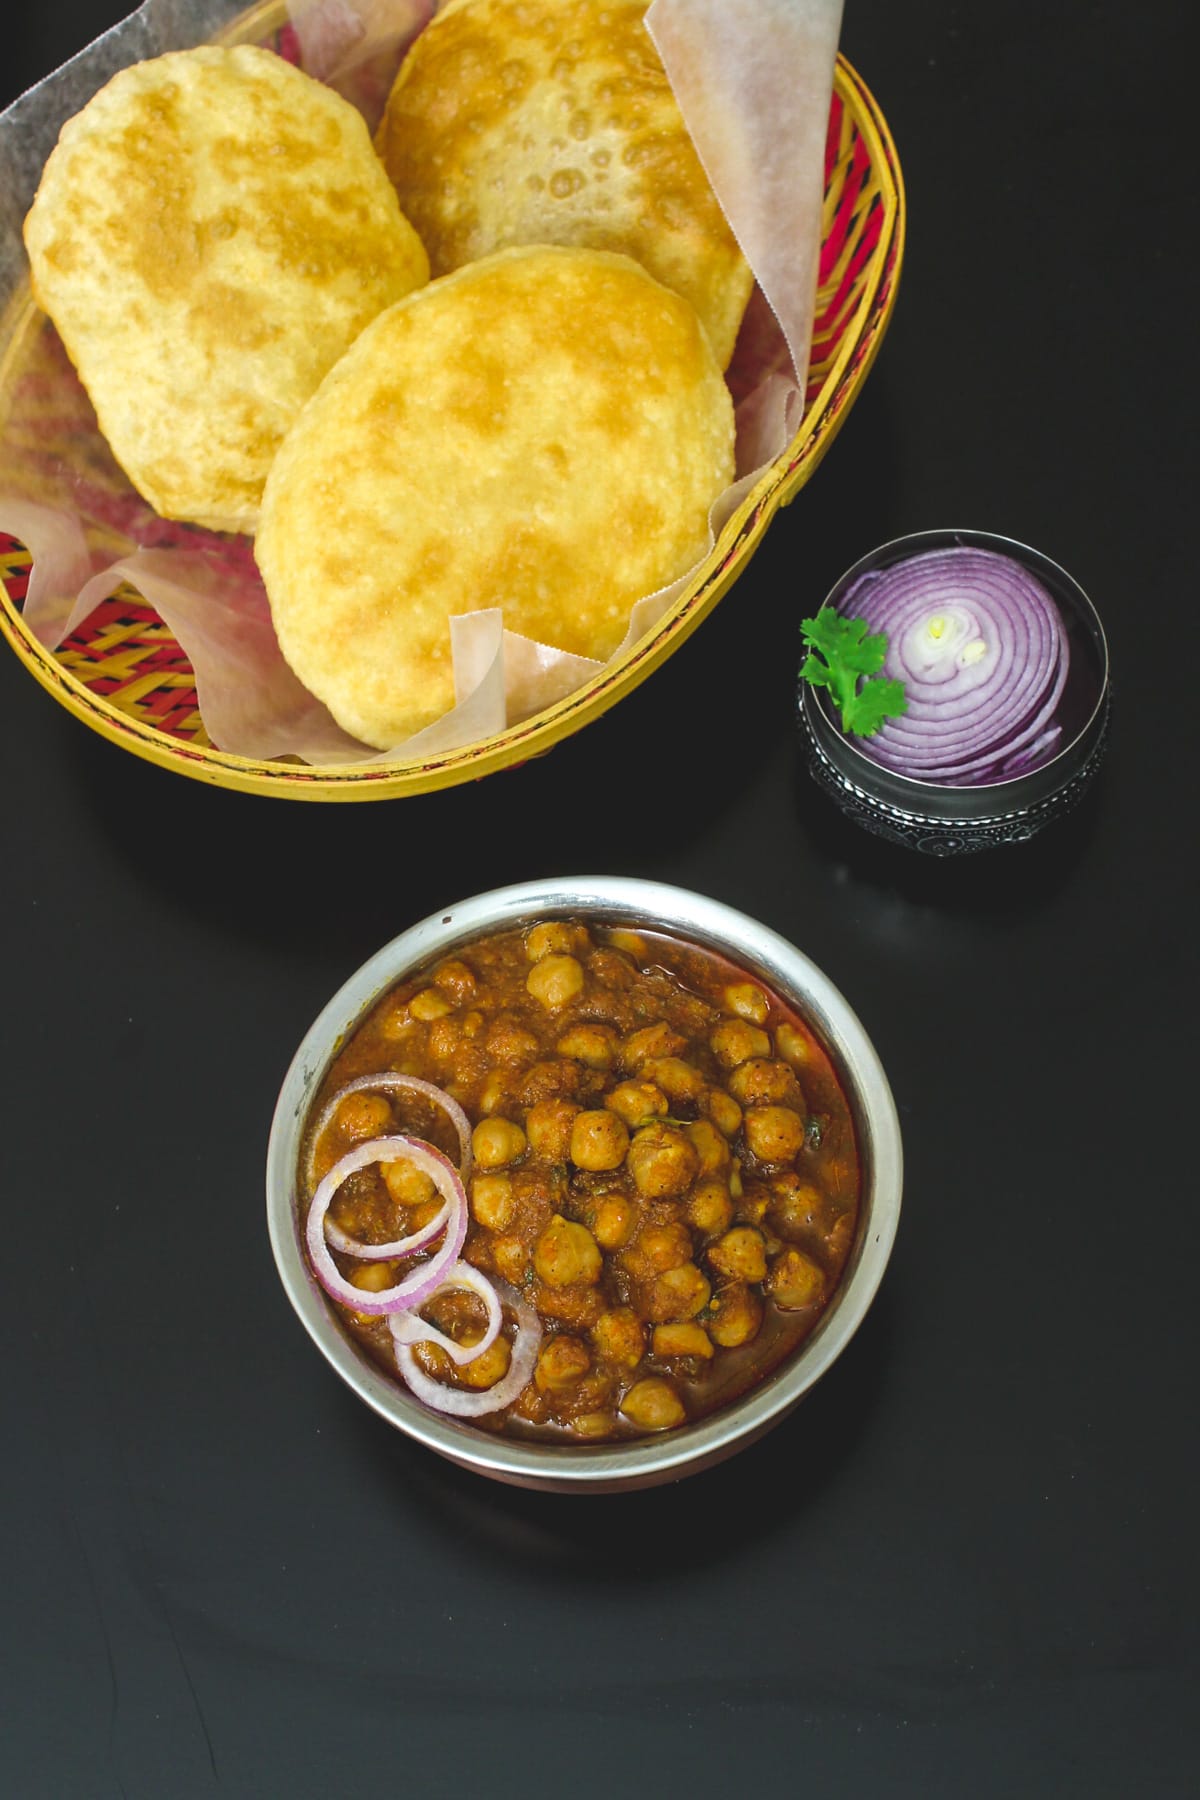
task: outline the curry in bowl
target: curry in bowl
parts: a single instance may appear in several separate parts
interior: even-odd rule
[[[354,1029],[324,1073],[304,1130],[299,1177],[302,1232],[310,1265],[351,1339],[430,1408],[495,1434],[557,1444],[620,1443],[696,1422],[746,1394],[813,1332],[837,1289],[857,1234],[861,1169],[851,1109],[824,1047],[793,1005],[716,953],[662,932],[556,916],[471,939],[389,989]]]

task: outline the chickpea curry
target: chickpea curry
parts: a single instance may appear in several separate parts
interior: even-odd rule
[[[562,919],[485,936],[391,989],[349,1038],[327,1072],[306,1135],[303,1170],[310,1256],[350,1335],[429,1404],[495,1431],[566,1442],[622,1440],[683,1425],[729,1403],[770,1372],[813,1330],[839,1282],[855,1238],[860,1176],[851,1115],[827,1055],[805,1021],[766,988],[712,953],[666,935]]]

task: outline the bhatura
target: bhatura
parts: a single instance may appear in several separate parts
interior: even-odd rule
[[[24,227],[36,301],[52,319],[94,405],[104,436],[134,485],[160,515],[220,529],[253,530],[264,480],[282,438],[328,371],[372,317],[428,279],[428,259],[374,153],[363,119],[345,100],[270,52],[244,47],[203,47],[164,55],[121,71],[65,126]]]
[[[733,478],[734,421],[729,393],[695,311],[626,256],[545,246],[503,251],[422,288],[375,319],[328,377],[285,441],[267,482],[256,549],[282,651],[295,673],[349,733],[387,749],[446,712],[455,700],[448,620],[454,614],[501,606],[506,627],[568,652],[604,660],[620,646],[633,602],[684,573],[706,551],[709,507]]]
[[[653,41],[645,27],[646,0],[471,0],[448,7],[421,33],[399,70],[376,141],[405,211],[424,241],[436,276],[504,247],[542,242],[627,252],[666,285],[690,300],[706,326],[720,367],[727,367],[754,281],[697,156]]]

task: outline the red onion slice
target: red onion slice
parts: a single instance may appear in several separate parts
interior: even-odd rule
[[[477,1418],[510,1405],[521,1393],[532,1375],[541,1343],[542,1329],[537,1313],[519,1293],[500,1280],[494,1285],[500,1300],[516,1313],[518,1327],[512,1346],[510,1366],[505,1375],[488,1390],[476,1391],[448,1387],[426,1375],[417,1363],[411,1346],[397,1344],[397,1366],[403,1378],[417,1397],[435,1410],[462,1418]]]
[[[396,1347],[426,1342],[437,1344],[459,1367],[473,1362],[492,1346],[502,1327],[502,1308],[494,1287],[487,1277],[467,1262],[459,1260],[438,1287],[422,1304],[426,1304],[442,1292],[466,1288],[483,1300],[487,1311],[487,1324],[483,1337],[470,1347],[461,1345],[411,1310],[389,1315],[389,1324]]]
[[[430,1146],[415,1139],[397,1136],[368,1141],[352,1150],[333,1167],[319,1184],[310,1206],[306,1226],[306,1243],[316,1278],[332,1298],[367,1316],[382,1316],[418,1306],[435,1291],[459,1256],[467,1230],[467,1198],[461,1179],[447,1158]],[[328,1208],[341,1185],[351,1174],[376,1162],[408,1159],[431,1177],[452,1208],[443,1242],[433,1255],[397,1285],[374,1293],[356,1288],[339,1272],[326,1241],[325,1231]],[[372,1246],[373,1258],[380,1248]]]
[[[316,1149],[341,1103],[348,1095],[361,1091],[411,1092],[431,1101],[443,1110],[455,1128],[460,1146],[459,1170],[464,1184],[470,1179],[472,1156],[472,1128],[464,1110],[453,1097],[433,1083],[397,1071],[386,1070],[358,1077],[340,1088],[329,1100],[319,1116],[311,1135],[309,1155],[306,1170],[306,1185],[311,1188],[314,1181]]]
[[[886,719],[870,738],[855,741],[865,755],[904,776],[953,786],[1005,779],[1036,766],[1053,754],[1061,733],[1054,717],[1069,673],[1069,646],[1059,610],[1042,584],[1019,562],[995,552],[961,546],[924,553],[859,577],[838,603],[840,613],[864,620],[870,633],[885,632],[889,645],[882,673],[904,682],[908,709],[899,717]]]
[[[324,1222],[325,1239],[330,1248],[363,1261],[397,1260],[413,1255],[426,1248],[440,1237],[450,1221],[456,1203],[448,1197],[435,1216],[416,1231],[392,1242],[375,1244],[354,1238],[327,1215]],[[418,1144],[436,1157],[442,1154],[419,1138],[407,1142]]]

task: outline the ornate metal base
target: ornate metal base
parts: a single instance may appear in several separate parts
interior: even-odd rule
[[[804,707],[797,708],[806,743],[809,773],[848,818],[879,837],[918,851],[940,857],[964,855],[1000,845],[1026,842],[1045,826],[1069,813],[1079,802],[1094,776],[1108,744],[1111,701],[1106,698],[1094,742],[1084,763],[1061,788],[1030,805],[990,816],[952,820],[922,815],[870,794],[836,767],[817,740]]]

